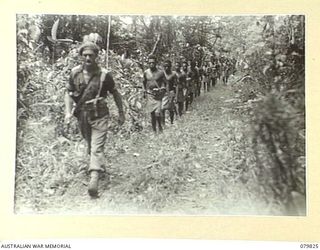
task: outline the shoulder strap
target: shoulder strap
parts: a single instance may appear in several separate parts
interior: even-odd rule
[[[71,69],[71,73],[73,78],[77,75],[82,72],[82,66],[80,65],[77,66]]]
[[[108,72],[106,69],[101,69],[100,77],[99,88],[96,98],[100,97],[100,96],[102,89],[104,80],[106,79],[106,74],[107,76]]]

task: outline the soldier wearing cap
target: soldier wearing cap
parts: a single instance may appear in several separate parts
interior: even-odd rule
[[[67,91],[65,97],[65,122],[69,123],[72,116],[75,116],[78,120],[81,133],[88,145],[88,152],[90,156],[89,172],[91,177],[88,188],[89,196],[98,196],[98,188],[99,174],[105,170],[104,146],[106,139],[109,116],[109,110],[105,99],[108,92],[112,94],[119,112],[119,124],[122,125],[125,119],[124,116],[121,96],[116,88],[112,75],[106,69],[102,68],[97,64],[96,60],[98,56],[99,48],[95,43],[90,42],[86,42],[79,48],[79,53],[82,58],[83,63],[71,70],[69,81],[66,87]]]

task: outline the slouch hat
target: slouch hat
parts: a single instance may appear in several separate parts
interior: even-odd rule
[[[98,54],[100,48],[99,47],[99,46],[92,42],[86,42],[82,44],[79,49],[79,54],[82,55],[83,51],[86,50],[91,50],[96,54]]]

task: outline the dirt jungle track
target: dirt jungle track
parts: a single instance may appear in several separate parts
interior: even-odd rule
[[[105,151],[108,160],[106,170],[99,184],[99,198],[95,199],[90,198],[87,192],[88,175],[86,171],[86,163],[88,159],[84,157],[78,162],[65,162],[64,171],[71,172],[69,178],[65,177],[52,181],[52,184],[28,196],[16,196],[16,213],[64,214],[178,214],[201,215],[205,214],[242,215],[276,214],[280,213],[272,203],[265,200],[259,194],[259,186],[249,165],[254,165],[254,158],[250,145],[248,116],[237,112],[238,103],[234,99],[236,94],[232,87],[219,84],[209,92],[203,93],[193,102],[191,110],[176,120],[173,125],[166,123],[163,134],[156,135],[148,128],[139,133],[133,134],[130,139],[117,138],[116,135],[109,134]],[[71,142],[68,146],[74,154],[82,156],[84,149]]]

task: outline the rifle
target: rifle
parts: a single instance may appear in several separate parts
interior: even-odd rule
[[[101,97],[97,97],[93,99],[91,99],[85,102],[85,105],[89,105],[88,106],[92,104],[92,107],[95,113],[95,116],[98,117],[98,104],[97,106],[98,102],[99,102],[105,99],[106,98]]]
[[[143,93],[151,95],[154,97],[158,96],[160,93],[165,92],[166,89],[164,87],[160,88],[155,88],[154,87],[153,92],[151,92],[147,90],[146,90],[141,86],[134,86],[134,88],[139,89],[143,89]]]

